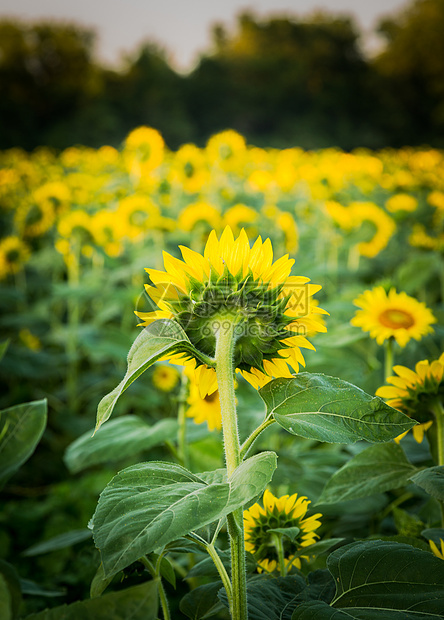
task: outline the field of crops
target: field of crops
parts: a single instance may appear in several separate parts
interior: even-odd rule
[[[246,618],[239,546],[245,538],[249,619],[329,618],[400,619],[443,618],[444,601],[444,346],[444,152],[427,148],[355,152],[263,149],[248,145],[240,134],[230,130],[214,135],[202,150],[190,143],[171,153],[156,130],[142,126],[130,133],[121,149],[73,147],[59,153],[43,147],[30,154],[17,149],[0,152],[0,346],[0,480],[3,484],[0,541],[0,610],[5,618],[64,619]],[[246,326],[224,358],[225,326]],[[98,431],[92,438],[99,401]]]

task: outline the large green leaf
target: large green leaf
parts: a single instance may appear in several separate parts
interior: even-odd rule
[[[19,615],[19,611],[22,600],[22,595],[19,577],[16,571],[12,565],[0,559],[0,618],[3,620],[15,620]]]
[[[179,324],[172,320],[160,319],[142,330],[134,342],[128,354],[127,365],[127,371],[123,379],[118,386],[101,400],[98,406],[96,427],[96,431],[102,424],[108,420],[120,395],[149,367],[160,358],[169,353],[187,352],[199,357],[199,352],[195,349]]]
[[[437,466],[429,468],[420,471],[411,476],[411,480],[416,484],[422,488],[428,493],[440,501],[444,501],[444,466]]]
[[[46,427],[47,415],[47,401],[45,400],[34,401],[16,406],[0,411],[0,489],[4,483],[33,453]]]
[[[225,608],[218,598],[218,593],[223,587],[222,582],[219,580],[214,582],[202,585],[195,588],[186,594],[180,601],[180,611],[186,616],[192,620],[199,620],[206,617],[210,617]]]
[[[27,616],[25,620],[123,620],[157,620],[158,604],[157,581],[150,581],[143,584],[123,590],[106,594],[100,597],[76,602],[69,605],[64,605]]]
[[[177,433],[177,421],[173,419],[164,419],[151,426],[137,416],[127,415],[111,421],[92,437],[92,431],[84,434],[72,443],[66,451],[64,459],[67,466],[71,472],[76,473],[90,466],[112,461],[120,460],[151,448],[175,437]]]
[[[321,374],[301,373],[292,378],[280,378],[267,383],[259,392],[267,407],[267,411],[288,432],[310,439],[334,443],[353,443],[361,439],[373,442],[385,442],[412,428],[416,423],[395,409],[389,407],[381,398],[371,396],[348,382]]]
[[[416,470],[407,459],[403,449],[393,441],[389,443],[373,445],[358,454],[350,460],[331,477],[318,500],[318,504],[336,503],[342,501],[354,499],[384,492],[388,490],[398,488],[407,484],[411,476]]]
[[[333,608],[365,607],[386,609],[409,610],[439,615],[444,609],[444,562],[432,554],[401,543],[374,540],[355,543],[337,549],[327,558],[327,566],[335,579],[337,586],[335,598],[332,603]]]
[[[444,616],[441,615],[402,610],[392,610],[376,608],[344,608],[340,610],[330,606],[326,603],[322,601],[308,601],[299,605],[293,613],[291,620],[436,620]]]
[[[40,542],[33,545],[24,551],[22,555],[30,557],[48,553],[54,551],[66,548],[78,543],[82,542],[92,537],[92,531],[84,527],[83,529],[73,530],[61,534],[51,538],[51,539]]]
[[[235,471],[229,481],[209,484],[201,478],[176,464],[160,462],[142,463],[128,468],[116,475],[102,493],[93,519],[94,539],[101,552],[104,571],[106,577],[116,573],[141,557],[187,534],[219,519],[239,508],[262,492],[271,478],[276,465],[276,454],[265,452],[244,461]]]

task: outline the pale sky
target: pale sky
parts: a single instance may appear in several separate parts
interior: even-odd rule
[[[216,22],[222,22],[230,30],[235,23],[235,16],[244,9],[251,9],[258,18],[274,15],[305,17],[317,9],[323,9],[335,14],[352,13],[363,32],[368,34],[381,16],[389,15],[410,4],[404,0],[253,0],[56,0],[0,0],[0,18],[13,17],[29,20],[48,18],[56,20],[75,21],[95,29],[98,33],[97,52],[99,60],[117,66],[123,53],[133,53],[143,40],[154,41],[169,52],[171,60],[176,68],[184,70],[190,69],[197,60],[200,52],[209,50],[211,26]]]

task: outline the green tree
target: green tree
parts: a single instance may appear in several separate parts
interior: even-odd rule
[[[381,106],[384,113],[380,118],[383,129],[389,136],[390,142],[393,146],[427,143],[437,146],[444,147],[444,0],[417,0],[401,13],[393,18],[384,20],[379,24],[379,31],[386,40],[385,49],[373,60],[373,67],[379,77],[379,87]]]

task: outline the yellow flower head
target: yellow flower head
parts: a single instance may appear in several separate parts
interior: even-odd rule
[[[256,210],[246,205],[239,203],[229,208],[224,215],[224,221],[226,225],[230,226],[233,231],[233,233],[238,234],[242,228],[251,229],[251,225],[255,223],[258,218],[258,214]]]
[[[432,551],[435,556],[439,558],[444,560],[444,543],[443,539],[440,538],[440,548],[439,550],[437,546],[433,540],[429,540],[429,544]]]
[[[152,375],[152,381],[155,386],[159,389],[165,392],[170,392],[175,388],[179,381],[180,375],[177,369],[170,365],[164,364],[160,364],[156,366]]]
[[[0,279],[5,279],[8,275],[17,273],[23,265],[29,258],[31,253],[29,248],[22,240],[15,236],[10,236],[0,240]]]
[[[181,230],[188,232],[192,231],[199,226],[207,232],[207,235],[211,229],[221,230],[222,218],[219,210],[213,205],[204,201],[200,201],[187,205],[181,212],[178,221],[178,225]]]
[[[431,325],[437,321],[426,305],[409,296],[405,292],[397,293],[393,287],[387,294],[382,286],[378,286],[365,292],[353,301],[360,308],[351,321],[352,325],[363,328],[362,330],[370,333],[370,337],[376,339],[377,344],[382,345],[384,341],[393,337],[402,348],[413,338],[419,340],[425,335],[433,331]]]
[[[289,366],[297,373],[300,364],[305,365],[300,348],[315,349],[304,334],[327,331],[318,316],[326,311],[310,305],[310,297],[322,287],[308,284],[309,278],[289,275],[294,261],[285,256],[274,262],[270,239],[263,242],[260,236],[251,248],[244,229],[235,240],[231,228],[226,227],[219,240],[214,230],[210,233],[203,255],[180,245],[183,262],[164,252],[165,271],[146,269],[154,286],[146,286],[147,293],[159,308],[153,312],[136,312],[145,326],[160,318],[176,320],[186,332],[193,345],[207,357],[214,357],[217,330],[223,329],[224,319],[235,316],[237,323],[237,339],[234,351],[234,366],[256,388],[262,387],[273,377],[291,377]],[[179,363],[191,362],[196,367],[196,379],[203,397],[215,390],[216,372],[197,360],[188,358],[184,355],[173,358]]]
[[[392,213],[399,211],[411,212],[416,210],[418,205],[417,199],[412,196],[408,194],[403,193],[399,193],[392,196],[386,201],[386,209]]]
[[[189,380],[189,395],[187,399],[188,408],[186,413],[187,417],[192,418],[196,424],[200,424],[206,422],[210,431],[221,429],[222,425],[221,411],[219,397],[219,393],[217,389],[208,394],[202,398],[198,385],[195,380],[194,373],[191,368],[186,368],[185,373]]]
[[[318,513],[309,517],[305,517],[310,501],[305,497],[300,497],[296,494],[290,496],[286,495],[278,498],[266,489],[263,496],[263,506],[257,503],[244,512],[245,549],[254,555],[259,567],[259,573],[263,570],[270,572],[280,569],[278,561],[278,553],[277,549],[278,539],[275,532],[269,530],[292,528],[297,528],[301,530],[292,537],[282,536],[285,565],[287,569],[292,566],[301,567],[301,563],[299,558],[294,559],[295,552],[311,545],[320,537],[315,532],[321,525],[319,519],[322,515]]]
[[[423,441],[424,433],[431,425],[433,421],[433,410],[437,402],[444,401],[444,352],[438,360],[431,362],[424,360],[417,363],[414,371],[398,364],[392,368],[398,376],[387,377],[387,383],[392,385],[382,386],[377,390],[376,395],[386,399],[388,404],[413,418],[420,423],[412,429],[415,440],[419,443]],[[395,439],[399,441],[406,433],[404,433]]]
[[[243,156],[246,152],[246,144],[243,136],[233,130],[227,130],[211,136],[208,142],[206,148],[207,155],[210,163],[219,165],[223,169],[227,171],[236,170],[239,165],[239,158]]]

